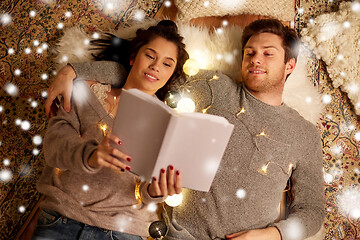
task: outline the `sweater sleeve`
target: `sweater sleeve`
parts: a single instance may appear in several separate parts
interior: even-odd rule
[[[90,61],[92,62],[74,63],[69,63],[70,66],[72,66],[76,74],[76,79],[83,80],[95,80],[102,83],[110,84],[114,86],[123,86],[127,78],[128,74],[125,69],[122,65],[116,62],[110,61]]]
[[[62,170],[69,170],[75,172],[82,172],[95,173],[100,169],[94,169],[88,165],[88,160],[91,155],[96,149],[98,144],[95,139],[86,139],[80,135],[80,123],[78,118],[76,105],[72,104],[71,110],[68,114],[62,107],[59,110],[57,115],[50,120],[47,131],[44,138],[44,153],[46,164],[54,168],[58,168]]]
[[[321,228],[325,215],[324,206],[325,206],[323,177],[322,170],[323,166],[321,140],[316,128],[312,126],[314,129],[313,134],[312,141],[308,141],[308,147],[303,149],[305,152],[303,161],[297,164],[296,168],[293,172],[292,176],[293,184],[292,189],[294,196],[294,200],[290,208],[290,213],[287,219],[274,224],[274,226],[278,228],[282,236],[282,240],[299,239],[303,239],[316,234]]]

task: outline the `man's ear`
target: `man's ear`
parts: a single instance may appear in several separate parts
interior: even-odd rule
[[[286,64],[285,70],[286,74],[287,75],[291,73],[292,73],[292,72],[294,69],[296,65],[296,63],[295,58],[291,58]]]

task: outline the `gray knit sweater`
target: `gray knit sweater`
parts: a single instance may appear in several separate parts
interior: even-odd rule
[[[111,129],[113,120],[108,114],[93,92],[84,81],[78,81],[75,85],[72,101],[71,112],[67,114],[61,106],[56,117],[51,118],[44,140],[44,150],[46,165],[37,186],[38,191],[46,196],[45,200],[41,203],[41,207],[54,210],[67,217],[86,224],[106,229],[120,231],[145,237],[149,236],[148,229],[151,222],[158,220],[157,213],[148,210],[146,203],[161,201],[163,199],[151,198],[147,192],[147,184],[141,184],[140,191],[143,203],[139,204],[135,197],[135,182],[138,178],[129,172],[120,173],[107,168],[93,169],[88,164],[89,157],[103,138],[103,133],[99,128],[99,124],[105,124]]]
[[[211,188],[208,193],[184,189],[183,193],[184,199],[181,205],[173,209],[171,220],[172,225],[167,239],[221,239],[226,235],[240,231],[275,226],[279,229],[283,240],[292,239],[303,239],[314,234],[320,229],[324,215],[324,197],[322,171],[322,151],[320,137],[315,126],[303,118],[294,110],[285,105],[279,106],[272,106],[260,101],[250,94],[242,84],[233,81],[223,74],[210,71],[204,71],[192,78],[197,79],[211,79],[214,74],[218,75],[221,79],[209,81],[196,81],[190,84],[191,95],[195,100],[198,111],[210,105],[207,113],[223,116],[236,126],[234,130]],[[95,62],[80,65],[73,64],[78,76],[89,77],[102,81],[112,82],[118,79],[115,73],[118,66],[114,63]],[[277,209],[282,197],[282,192],[291,174],[293,181],[293,191],[295,196],[288,219],[273,223],[278,215]],[[83,72],[87,65],[92,67],[87,69],[102,69],[107,75],[105,79],[95,71]],[[243,108],[246,112],[236,115]],[[266,174],[261,169],[266,166]]]

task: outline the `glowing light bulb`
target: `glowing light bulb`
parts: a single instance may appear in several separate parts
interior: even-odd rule
[[[175,207],[179,206],[181,203],[183,199],[183,197],[182,193],[178,194],[175,194],[171,196],[168,196],[165,201],[165,202],[168,206]]]
[[[267,173],[268,167],[270,163],[270,161],[269,161],[258,170],[261,174],[266,175]]]
[[[194,112],[195,110],[195,104],[193,100],[189,98],[181,98],[178,103],[176,109],[177,111],[182,112]]]
[[[105,136],[106,134],[106,130],[107,132],[108,126],[105,124],[99,124],[99,129],[103,131],[103,135]]]
[[[256,136],[266,136],[265,132],[263,131]]]
[[[196,60],[192,59],[188,59],[183,66],[183,70],[187,75],[191,76],[196,75],[199,71],[199,66]]]

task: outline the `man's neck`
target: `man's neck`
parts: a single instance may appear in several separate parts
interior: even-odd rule
[[[280,106],[283,104],[282,97],[282,91],[278,93],[257,92],[250,90],[247,88],[246,88],[254,97],[263,102],[269,105],[274,106]]]

